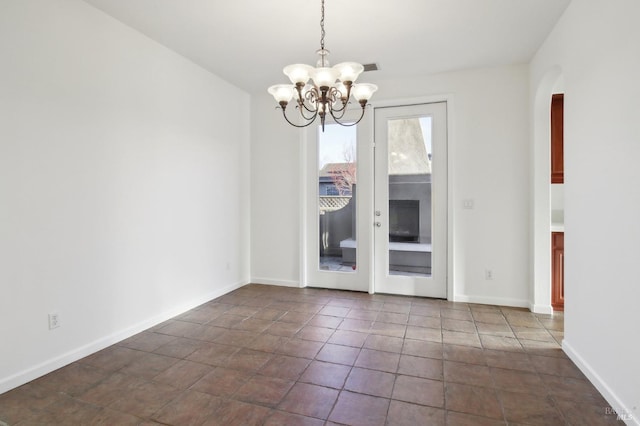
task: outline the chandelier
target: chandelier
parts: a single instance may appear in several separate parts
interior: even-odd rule
[[[311,125],[319,115],[323,133],[327,113],[339,124],[343,126],[353,126],[362,120],[368,101],[377,89],[377,85],[365,83],[353,84],[364,69],[363,65],[355,62],[344,62],[331,67],[327,58],[329,50],[325,49],[324,37],[325,39],[324,19],[325,11],[324,0],[322,0],[320,26],[321,30],[320,49],[315,52],[320,55],[315,68],[305,64],[294,64],[286,66],[283,70],[284,74],[288,76],[292,84],[280,84],[269,87],[268,91],[277,101],[286,121],[294,127],[305,127]],[[355,121],[341,121],[345,114],[351,95],[360,105],[362,110],[359,118]],[[293,98],[303,124],[295,124],[288,117],[286,111],[287,106]]]

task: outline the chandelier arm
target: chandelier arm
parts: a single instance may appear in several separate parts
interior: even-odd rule
[[[315,110],[309,109],[304,103],[296,106],[296,109],[298,109],[300,114],[304,120],[314,120],[316,115],[317,115],[317,110]],[[305,115],[305,110],[313,114],[310,116]],[[303,109],[299,106],[302,105]]]
[[[346,108],[349,102],[344,102],[341,100],[342,107],[336,109],[334,108],[331,109],[331,111],[338,113],[342,113],[341,117],[342,116],[346,110]]]
[[[329,111],[332,117],[337,120],[342,119],[346,112],[346,105],[339,109],[330,109]]]
[[[306,127],[310,125],[314,122],[317,115],[317,112],[310,118],[303,117],[307,123],[302,125],[299,125],[292,122],[287,117],[285,108],[281,108],[282,110],[283,116],[288,123],[293,126],[298,128],[302,128]]]
[[[317,104],[318,96],[316,92],[315,94],[315,89],[310,89],[312,90],[307,91],[305,95],[306,101],[307,101],[311,104]],[[298,105],[303,107],[306,110],[316,115],[318,108],[313,109],[315,108],[308,107],[304,100],[300,101],[299,99],[298,101]],[[304,116],[302,109],[301,110],[301,114]]]
[[[365,105],[364,107],[363,105],[362,110],[360,117],[354,122],[349,124],[345,123],[342,123],[331,114],[337,124],[338,124],[345,127],[349,127],[357,125],[362,119],[364,117],[365,111]]]

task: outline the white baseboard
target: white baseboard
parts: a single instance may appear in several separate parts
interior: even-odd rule
[[[562,343],[562,349],[603,396],[610,405],[625,423],[630,426],[640,426],[640,418],[633,417],[637,410],[633,410],[624,404],[611,388],[594,370],[585,360],[571,345],[565,338]]]
[[[552,315],[554,311],[553,312],[553,307],[550,305],[538,305],[531,303],[530,302],[529,307],[530,311],[534,313]]]
[[[251,277],[251,283],[260,284],[288,287],[300,288],[300,284],[298,281],[286,280],[277,280],[265,278],[255,277]]]
[[[143,331],[194,308],[248,284],[247,282],[240,282],[219,289],[157,315],[124,329],[100,338],[80,347],[74,349],[63,354],[5,378],[0,379],[0,394],[8,391],[49,373],[94,353]]]
[[[458,302],[473,303],[482,304],[504,306],[529,308],[530,304],[528,300],[524,300],[508,298],[478,296],[462,295],[458,294],[453,296],[453,302]]]

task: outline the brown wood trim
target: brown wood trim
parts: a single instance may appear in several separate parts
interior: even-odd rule
[[[552,232],[552,280],[551,303],[554,311],[564,311],[564,232]]]
[[[563,127],[564,94],[553,94],[551,101],[551,184],[561,183],[564,183]]]

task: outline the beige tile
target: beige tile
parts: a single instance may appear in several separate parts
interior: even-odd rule
[[[406,333],[406,339],[420,340],[434,342],[438,343],[442,343],[442,331],[439,329],[421,327],[411,326],[407,326]]]
[[[330,415],[329,420],[339,423],[351,425],[368,425],[375,426],[377,425],[384,426],[386,422],[389,400],[372,396],[342,391]]]
[[[450,410],[474,415],[482,417],[487,417],[495,419],[502,419],[503,416],[500,402],[494,390],[489,388],[453,383],[447,383],[446,388],[446,409]]]
[[[349,346],[361,348],[369,334],[366,333],[362,333],[350,331],[342,330],[337,330],[331,337],[328,341],[328,343]]]
[[[360,348],[326,343],[316,356],[317,360],[346,365],[353,365],[360,352]]]
[[[258,372],[263,375],[290,380],[297,380],[311,362],[311,359],[300,358],[281,355],[277,355],[267,362]]]
[[[544,426],[558,424],[564,424],[564,419],[561,414],[556,408],[551,398],[547,397],[522,393],[500,391],[500,397],[504,411],[505,418],[509,422]]]
[[[412,403],[440,408],[444,407],[444,384],[440,381],[402,375],[398,375],[396,380],[391,399]]]
[[[162,423],[176,425],[199,425],[212,416],[216,410],[222,403],[222,399],[203,393],[188,390],[166,405],[153,415],[153,419]]]
[[[521,344],[518,339],[506,337],[491,335],[480,335],[480,339],[482,343],[482,346],[486,349],[503,351],[522,352],[524,351]]]
[[[437,359],[443,359],[443,345],[440,343],[425,341],[408,339],[408,338],[404,340],[402,351],[402,354],[416,356],[432,358]]]
[[[404,339],[396,337],[387,336],[372,334],[367,337],[363,347],[367,349],[371,349],[384,351],[400,353],[402,350]]]
[[[332,336],[335,331],[334,329],[319,327],[315,326],[307,325],[300,330],[294,337],[301,339],[321,342],[325,342]]]
[[[401,338],[405,337],[406,329],[407,329],[406,325],[402,324],[389,323],[377,321],[371,325],[370,333],[374,334]]]
[[[441,329],[441,321],[440,317],[433,317],[417,315],[411,314],[407,324],[412,326],[432,328],[437,329]]]
[[[253,376],[250,372],[218,367],[203,377],[190,388],[194,390],[215,396],[228,397],[232,395],[245,383]]]
[[[387,398],[391,397],[392,392],[395,381],[395,375],[390,373],[360,368],[357,367],[352,369],[343,388],[354,392]]]
[[[213,371],[214,367],[185,360],[181,360],[153,378],[154,381],[161,383],[167,384],[180,389],[187,389],[205,375]]]
[[[486,364],[485,357],[485,353],[482,349],[468,346],[456,345],[447,345],[443,345],[443,357],[445,360],[454,361],[473,364],[484,365]]]
[[[404,425],[409,426],[418,425],[445,426],[445,410],[438,408],[431,407],[414,404],[400,401],[392,400],[390,404],[387,419],[387,425]]]
[[[362,349],[355,363],[356,367],[366,368],[376,370],[394,373],[397,371],[400,355],[395,353],[371,350],[367,349]]]
[[[529,393],[538,395],[542,395],[546,393],[546,388],[541,378],[538,374],[530,372],[508,369],[496,368],[492,368],[491,372],[496,388],[512,392],[518,392]]]
[[[479,336],[476,334],[454,331],[442,330],[443,343],[450,345],[457,345],[470,346],[480,348],[482,347]]]
[[[90,365],[79,363],[73,363],[46,375],[36,380],[34,384],[45,387],[52,390],[65,393],[72,396],[77,396],[104,379],[110,374],[107,371]]]
[[[297,357],[307,358],[312,359],[316,356],[319,351],[323,346],[323,342],[318,342],[299,339],[295,338],[291,338],[290,340],[285,343],[282,347],[276,350],[278,353],[290,356]]]
[[[238,391],[234,394],[234,398],[243,401],[271,407],[275,407],[284,397],[294,384],[295,382],[272,377],[256,375],[243,384]]]
[[[313,361],[299,379],[299,381],[338,389],[342,389],[346,379],[351,369],[350,366],[317,361]]]
[[[442,318],[442,329],[447,330],[468,333],[477,333],[474,321],[469,321],[446,318]]]
[[[339,317],[328,316],[319,314],[313,317],[307,324],[319,327],[329,328],[336,329],[340,325],[343,319]]]
[[[507,424],[504,420],[493,419],[485,417],[481,417],[469,414],[455,412],[453,411],[447,411],[446,419],[447,423],[447,426],[506,426]]]
[[[461,363],[450,361],[444,361],[444,379],[446,383],[458,383],[490,388],[493,387],[493,380],[489,368],[485,366],[473,364]]]
[[[260,285],[247,285],[22,387],[0,395],[0,421],[9,424],[114,424],[295,425],[379,424],[384,425],[486,425],[585,424],[614,424],[617,418],[604,399],[564,353],[559,343],[563,337],[564,314],[549,316],[533,314],[525,309],[469,304],[421,298],[312,289],[299,289]]]
[[[137,416],[143,418],[148,418],[156,412],[162,407],[178,396],[179,390],[171,386],[154,382],[146,382],[134,388],[126,394],[122,394],[120,398],[109,404],[109,408]]]
[[[485,334],[504,337],[515,338],[516,337],[511,328],[511,327],[506,324],[497,324],[476,322],[476,327],[479,334]]]
[[[309,384],[301,383],[297,383],[288,394],[278,408],[281,410],[310,417],[325,419],[327,418],[334,405],[339,393],[337,390]]]
[[[303,416],[284,412],[280,411],[275,411],[266,421],[263,426],[285,426],[283,425],[292,426],[322,426],[325,424],[323,420]]]
[[[224,400],[214,414],[202,423],[202,426],[226,426],[231,425],[254,426],[262,425],[271,414],[272,410],[268,408],[256,405],[233,400]]]
[[[437,380],[443,380],[443,364],[442,360],[430,358],[405,355],[401,355],[397,372],[399,374],[427,378]]]

